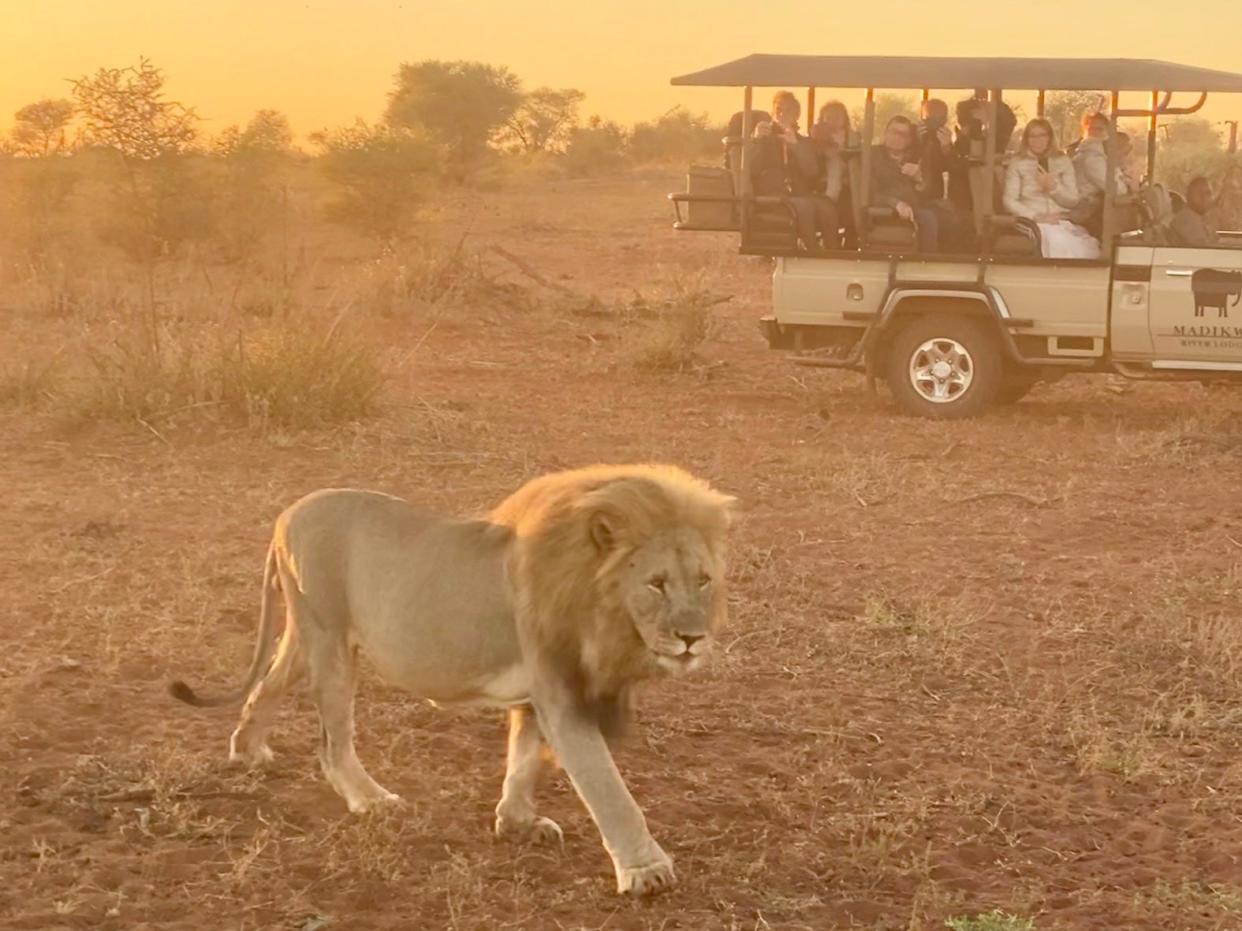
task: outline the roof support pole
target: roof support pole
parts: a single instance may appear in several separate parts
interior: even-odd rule
[[[812,86],[807,89],[807,110],[804,123],[804,127],[808,129],[816,122],[816,114],[815,110],[816,98],[816,88]]]
[[[864,114],[864,124],[862,130],[861,171],[860,196],[853,198],[853,207],[855,214],[855,227],[860,237],[865,237],[866,229],[864,222],[866,207],[870,206],[872,149],[875,123],[875,112],[874,89],[869,87],[866,91]]]
[[[991,89],[988,93],[986,121],[984,159],[986,178],[986,187],[987,197],[982,211],[976,214],[984,218],[985,230],[987,225],[987,219],[994,214],[996,181],[996,128],[998,120],[1000,89]]]
[[[1044,118],[1046,109],[1046,90],[1040,89],[1037,96],[1037,118]]]
[[[1153,181],[1156,157],[1158,120],[1160,104],[1160,92],[1154,89],[1151,94],[1151,110],[1148,127],[1146,181],[1149,185]]]
[[[921,101],[926,102],[930,99],[930,88],[923,87],[922,91]]]
[[[740,161],[739,191],[743,194],[749,194],[751,189],[750,182],[751,140],[754,128],[753,103],[753,88],[749,85],[744,88],[742,142]]]
[[[1106,167],[1101,249],[1103,257],[1111,257],[1116,233],[1117,220],[1115,208],[1116,180],[1118,161],[1118,147],[1117,143],[1119,112],[1119,92],[1114,90],[1111,94],[1109,121],[1109,133],[1106,148]]]

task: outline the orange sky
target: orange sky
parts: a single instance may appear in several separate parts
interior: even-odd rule
[[[1242,1],[1196,0],[1183,6],[1149,0],[1045,0],[1038,4],[972,0],[871,4],[800,0],[574,0],[81,0],[0,0],[0,128],[16,108],[37,98],[67,94],[65,80],[104,65],[126,65],[145,55],[167,71],[171,95],[197,107],[210,134],[264,106],[283,110],[300,133],[381,113],[395,67],[404,60],[466,58],[507,65],[530,86],[575,86],[587,92],[586,110],[627,122],[654,116],[677,104],[722,117],[737,107],[739,92],[669,87],[669,77],[754,52],[1149,57],[1242,72]],[[1218,98],[1206,113],[1215,118],[1242,112],[1242,97]]]

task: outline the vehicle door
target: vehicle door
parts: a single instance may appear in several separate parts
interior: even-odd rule
[[[1154,359],[1166,361],[1203,362],[1209,368],[1219,363],[1236,364],[1242,369],[1242,249],[1225,247],[1205,248],[1160,247],[1153,248],[1148,317]]]

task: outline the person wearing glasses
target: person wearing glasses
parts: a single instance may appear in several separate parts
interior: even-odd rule
[[[934,196],[938,190],[923,163],[916,126],[908,117],[898,115],[886,124],[883,143],[873,147],[868,202],[870,206],[890,207],[902,218],[915,224],[919,252],[934,253],[950,250],[960,242],[963,232],[960,214],[949,201]]]
[[[1003,201],[1004,209],[1011,215],[1028,219],[1038,224],[1041,235],[1042,253],[1045,258],[1096,259],[1100,257],[1100,244],[1089,232],[1069,219],[1071,212],[1079,203],[1080,197],[1075,170],[1072,161],[1057,148],[1051,123],[1038,117],[1028,123],[1023,134],[1019,153],[1010,163],[1006,172]]]

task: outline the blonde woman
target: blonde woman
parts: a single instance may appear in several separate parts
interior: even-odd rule
[[[1096,259],[1100,257],[1100,244],[1087,230],[1069,220],[1069,215],[1080,199],[1074,166],[1069,158],[1057,149],[1051,125],[1046,119],[1031,120],[1024,131],[1019,154],[1011,161],[1006,173],[1003,204],[1007,213],[1034,221],[1040,228],[1043,256],[1047,258]]]

